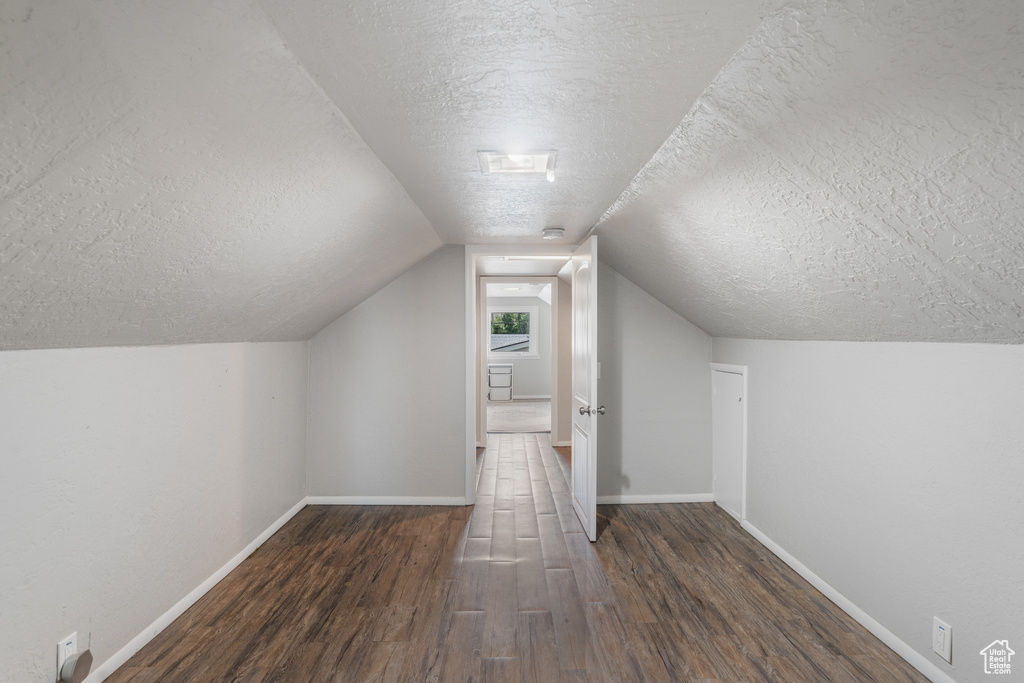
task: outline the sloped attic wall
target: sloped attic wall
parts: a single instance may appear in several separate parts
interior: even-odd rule
[[[291,54],[257,4],[243,0],[171,2],[39,2],[12,0],[0,4],[0,155],[4,160],[0,183],[0,349],[200,342],[305,340],[439,246],[440,239],[400,185]]]
[[[1024,107],[1024,51],[1020,48],[1024,11],[1016,0],[869,0],[853,3],[812,1],[784,3],[737,52],[671,136],[599,223],[604,258],[618,271],[714,337],[835,340],[1024,341],[1024,129],[1018,124]]]

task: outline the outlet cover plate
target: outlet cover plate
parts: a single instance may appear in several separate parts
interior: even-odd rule
[[[948,624],[937,617],[933,617],[932,644],[932,650],[947,662],[951,664],[952,642],[952,627]]]
[[[58,675],[66,660],[71,656],[78,653],[77,632],[74,632],[57,644],[57,667]]]

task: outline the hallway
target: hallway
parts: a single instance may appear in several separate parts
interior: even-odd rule
[[[210,681],[745,681],[924,681],[923,677],[770,554],[713,504],[603,506],[599,543],[589,544],[570,505],[567,457],[550,447],[547,435],[493,434],[478,462],[478,501],[474,508],[309,506],[108,680],[114,683]]]

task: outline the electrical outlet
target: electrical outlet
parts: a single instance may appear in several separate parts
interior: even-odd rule
[[[77,632],[74,632],[57,644],[57,667],[58,675],[66,660],[73,655],[78,653],[78,647]]]
[[[952,637],[952,627],[937,617],[933,617],[932,644],[932,650],[946,661],[951,663],[952,645],[951,641]]]

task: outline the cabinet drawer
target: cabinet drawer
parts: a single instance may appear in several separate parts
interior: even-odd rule
[[[512,401],[512,391],[511,386],[503,388],[491,388],[488,394],[489,401]]]
[[[488,378],[488,385],[491,387],[512,387],[512,374],[490,374]]]

